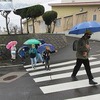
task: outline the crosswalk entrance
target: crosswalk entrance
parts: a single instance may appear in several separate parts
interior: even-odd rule
[[[32,76],[33,81],[40,90],[41,92],[42,90],[42,94],[51,98],[48,98],[48,100],[51,100],[52,97],[52,100],[99,100],[100,94],[100,60],[94,57],[89,57],[90,61],[91,71],[93,75],[96,82],[98,82],[98,84],[94,86],[89,84],[89,83],[83,64],[77,75],[78,81],[72,81],[71,76],[72,72],[76,62],[76,60],[73,60],[59,63],[53,64],[50,65],[51,70],[45,70],[45,66],[41,63],[38,63],[35,69],[30,66],[32,65],[28,65],[24,66],[24,67],[29,74],[31,78]]]

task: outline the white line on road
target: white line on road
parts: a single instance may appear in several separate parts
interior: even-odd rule
[[[51,64],[51,67],[59,66],[69,64],[75,63],[76,61],[77,60],[73,60],[71,61],[63,62],[55,64]],[[25,65],[24,68],[30,68],[26,70],[29,71],[33,70],[31,67],[30,69],[31,65]],[[41,66],[37,68],[36,69],[36,70],[41,69],[45,68],[43,67],[45,66]],[[89,60],[95,60],[97,58],[93,57],[90,57]],[[38,63],[37,66],[42,65],[44,65],[42,63]]]
[[[49,71],[44,70],[40,71],[34,72],[29,73],[30,76],[38,75],[43,74],[55,72],[62,71],[66,70],[73,69],[74,65],[69,65],[71,66],[66,66],[58,68],[55,68]],[[100,64],[100,61],[95,61],[90,63],[92,64],[90,65],[95,65]],[[83,68],[83,65],[82,66]]]
[[[64,78],[71,77],[72,72],[68,72],[70,73],[65,73],[53,75],[44,76],[44,77],[33,78],[34,81],[36,82],[40,82],[52,80]],[[100,71],[100,67],[98,68],[93,68],[91,69],[92,73],[96,73]],[[77,76],[81,75],[85,75],[86,74],[85,70],[80,70],[77,75]]]
[[[89,86],[88,79],[84,79],[86,80],[82,80],[70,82],[57,84],[45,86],[40,87],[40,88],[44,94],[52,93],[57,92],[68,90],[72,89],[76,89],[86,87],[92,86],[90,84]],[[98,77],[94,79],[98,82],[97,86],[98,85],[100,84],[100,77]]]
[[[81,97],[69,99],[64,99],[67,100],[99,100],[100,98],[100,94],[94,94],[96,95],[92,95]]]

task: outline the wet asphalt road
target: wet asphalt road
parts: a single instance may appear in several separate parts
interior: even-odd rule
[[[64,97],[62,97],[59,99],[59,94],[56,95],[52,94],[48,95],[44,95],[40,89],[39,89],[37,84],[33,81],[32,77],[28,76],[30,75],[28,74],[23,66],[18,64],[18,66],[16,66],[10,67],[12,66],[6,67],[8,66],[1,68],[0,69],[0,74],[2,78],[2,75],[6,75],[12,72],[20,72],[18,73],[22,74],[19,78],[15,80],[10,82],[6,82],[4,81],[0,82],[0,100],[62,100],[64,99],[60,99]],[[65,38],[67,38],[67,42],[66,47],[63,48],[57,51],[59,52],[56,53],[51,55],[51,63],[55,63],[69,61],[75,59],[75,53],[72,49],[72,45],[73,41],[77,38],[67,37]],[[90,41],[91,49],[90,55],[100,54],[100,42],[96,41]],[[100,59],[99,55],[98,58],[99,59]],[[21,73],[26,72],[23,74]],[[70,93],[70,92],[71,91],[67,92]],[[50,98],[47,97],[51,96],[50,97]],[[9,76],[4,76],[7,77]],[[64,93],[63,91],[62,93]],[[56,96],[58,95],[58,97]]]

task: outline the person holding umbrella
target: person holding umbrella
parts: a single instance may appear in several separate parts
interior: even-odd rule
[[[44,62],[42,55],[38,50],[38,47],[41,46],[41,42],[40,44],[36,44],[35,47],[37,51],[37,55],[36,59],[37,57],[37,62],[41,61],[43,64]]]
[[[11,62],[14,62],[16,58],[16,54],[17,48],[16,50],[16,45],[15,45],[11,47]]]
[[[24,64],[25,64],[26,53],[29,51],[29,47],[27,46],[23,46],[19,48],[18,51],[18,55],[19,55],[21,59],[21,63]]]
[[[16,54],[17,48],[16,50],[17,41],[12,41],[8,42],[8,44],[6,46],[7,49],[11,51],[11,62],[13,62],[16,58]]]
[[[37,51],[34,44],[32,44],[32,46],[29,50],[29,54],[31,62],[32,68],[35,68],[37,62],[36,58],[37,54]]]
[[[25,64],[25,60],[24,62],[25,56],[25,49],[24,48],[18,52],[19,55],[21,59],[21,63],[24,64]]]
[[[45,68],[46,70],[50,70],[50,54],[53,53],[57,52],[57,50],[51,51],[49,46],[46,46],[45,49],[44,53],[43,51],[43,56],[45,64]]]
[[[78,71],[79,71],[80,68],[83,63],[84,66],[89,80],[89,84],[90,84],[94,85],[98,83],[94,81],[93,80],[93,75],[92,75],[89,61],[88,57],[89,57],[90,46],[89,43],[89,39],[91,36],[92,32],[88,30],[87,29],[84,35],[85,36],[81,36],[83,37],[79,39],[77,45],[76,58],[77,56],[76,64],[73,70],[73,72],[71,76],[71,77],[73,81],[77,81],[78,80],[76,76]]]

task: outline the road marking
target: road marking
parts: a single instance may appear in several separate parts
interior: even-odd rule
[[[36,82],[40,82],[52,80],[64,78],[71,77],[72,72],[68,72],[70,73],[65,73],[53,75],[44,76],[44,77],[33,78],[34,81]],[[85,75],[86,73],[86,71],[84,70],[80,70],[77,75],[77,76],[81,75]],[[96,72],[100,71],[100,68],[93,68],[91,69],[92,73],[98,73]]]
[[[24,68],[28,68],[32,66],[31,65],[25,65]],[[37,66],[42,65],[42,63],[37,63]]]
[[[64,99],[67,100],[99,100],[100,98],[100,94],[94,94],[96,95],[92,95],[81,97],[69,99]]]
[[[44,94],[52,93],[57,92],[68,90],[81,88],[86,87],[92,86],[90,84],[89,86],[88,79],[84,79],[86,80],[82,80],[70,82],[57,84],[45,86],[40,87],[40,88]],[[100,77],[98,77],[94,79],[98,82],[97,86],[98,85],[100,84]]]
[[[63,63],[51,64],[50,67],[52,67],[64,65],[71,64],[76,62],[76,60],[71,60],[73,61],[61,62]],[[45,68],[44,65],[42,64],[44,66],[37,67],[36,66],[36,70],[42,69]],[[35,69],[32,68],[28,68],[30,69],[26,69],[26,71],[31,71]],[[96,58],[91,58],[91,60],[94,60]],[[25,68],[27,68],[26,66]],[[40,65],[41,65],[41,64],[40,63]],[[28,64],[28,66],[29,66],[29,65]],[[31,65],[30,64],[30,66],[31,66]]]
[[[37,75],[50,73],[55,72],[62,71],[66,70],[73,69],[74,65],[69,65],[71,66],[66,66],[58,68],[55,68],[49,71],[44,70],[40,71],[34,72],[29,73],[30,77],[31,76]],[[95,65],[100,64],[100,61],[95,61],[90,63],[92,64],[90,65]],[[83,68],[83,65],[82,66]]]
[[[51,64],[51,67],[60,66],[63,64],[63,65],[75,63],[77,61],[75,60],[71,60],[73,61],[69,61],[60,63],[55,64]],[[24,68],[30,68],[26,70],[29,71],[33,70],[31,67],[30,69],[31,65],[25,65]],[[92,57],[90,57],[89,60],[94,60],[98,58]],[[42,69],[45,67],[41,66],[40,66],[40,67],[35,70]],[[42,63],[38,63],[37,66],[42,65],[44,65]]]

